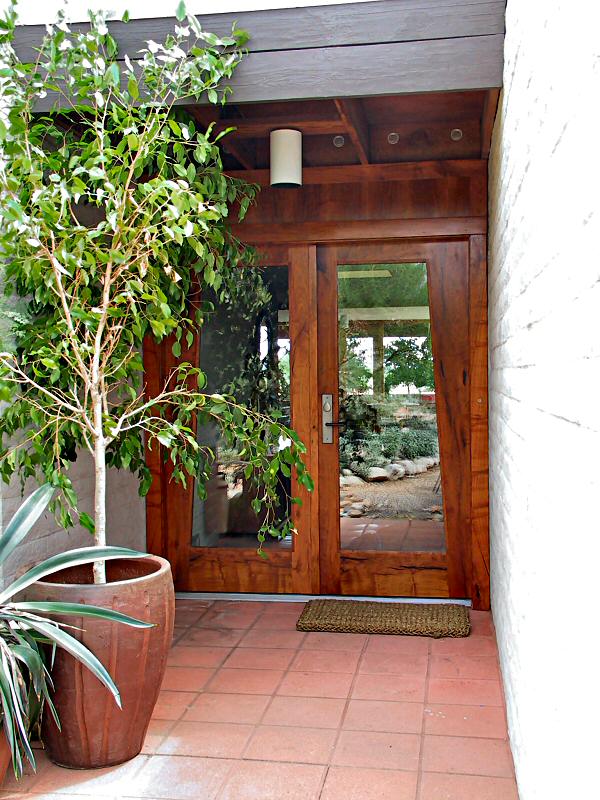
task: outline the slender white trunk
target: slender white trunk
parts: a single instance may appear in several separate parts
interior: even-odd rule
[[[92,392],[92,396],[94,420],[94,427],[97,433],[94,439],[95,483],[94,513],[95,523],[95,544],[99,546],[106,546],[106,444],[103,431],[102,418],[102,400],[99,392]],[[95,561],[93,567],[94,584],[100,584],[106,583],[105,561]]]

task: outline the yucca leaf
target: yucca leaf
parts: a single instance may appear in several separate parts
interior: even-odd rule
[[[0,538],[0,564],[4,562],[7,558],[24,538],[46,508],[55,490],[50,484],[45,484],[34,491],[21,505],[6,527]]]
[[[29,743],[28,728],[20,699],[15,688],[13,680],[9,680],[9,671],[4,652],[2,655],[2,665],[0,668],[0,686],[2,690],[2,697],[5,715],[7,702],[10,706],[10,716],[13,726],[13,741],[15,745],[15,749],[13,749],[13,762],[15,765],[15,775],[18,768],[22,772],[22,762],[18,744],[20,743],[23,748],[28,759],[32,764],[35,764],[35,759]],[[15,757],[18,753],[18,757],[15,763]]]
[[[46,638],[68,652],[90,670],[109,690],[113,695],[117,704],[121,708],[120,694],[117,687],[108,672],[96,656],[84,645],[72,636],[52,623],[22,617],[15,614],[12,619],[45,635]],[[7,613],[5,617],[11,617]]]
[[[99,618],[116,622],[139,628],[149,628],[154,627],[154,623],[146,622],[113,610],[97,606],[78,603],[42,601],[26,601],[11,604],[11,608],[15,610],[70,615]]]
[[[43,684],[45,679],[45,671],[42,659],[38,652],[32,648],[26,645],[12,645],[11,648],[13,655],[24,663],[30,673],[34,688],[37,694],[41,693]]]
[[[107,560],[119,558],[144,558],[146,554],[126,548],[108,546],[104,547],[94,546],[75,549],[52,556],[34,567],[17,579],[0,593],[0,605],[7,602],[11,597],[42,578],[48,575],[65,568],[101,560]]]

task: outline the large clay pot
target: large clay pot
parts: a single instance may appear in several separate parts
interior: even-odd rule
[[[27,591],[28,599],[83,603],[109,608],[156,624],[153,628],[141,629],[93,618],[55,617],[84,630],[70,632],[78,638],[99,658],[114,680],[121,694],[122,710],[118,708],[110,692],[79,662],[62,650],[58,650],[52,673],[55,688],[54,699],[61,725],[59,732],[49,712],[44,715],[43,742],[52,761],[64,767],[83,769],[111,766],[134,758],[141,750],[164,675],[174,625],[174,590],[169,562],[155,555],[140,559],[106,561],[107,584],[94,586],[91,565],[69,568],[38,582]]]
[[[0,730],[0,787],[2,786],[12,758],[12,754],[7,740],[2,730]]]

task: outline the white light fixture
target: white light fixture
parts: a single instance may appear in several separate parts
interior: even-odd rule
[[[302,186],[302,132],[292,129],[279,129],[270,132],[270,183],[272,187],[289,188]]]

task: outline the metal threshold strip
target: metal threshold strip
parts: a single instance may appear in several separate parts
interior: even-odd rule
[[[470,600],[466,599],[440,598],[389,597],[353,596],[325,595],[275,594],[230,593],[203,592],[176,592],[176,599],[199,600],[229,600],[255,602],[262,602],[266,601],[279,603],[304,602],[315,599],[362,600],[376,602],[441,604],[450,603],[468,606],[472,605]]]

